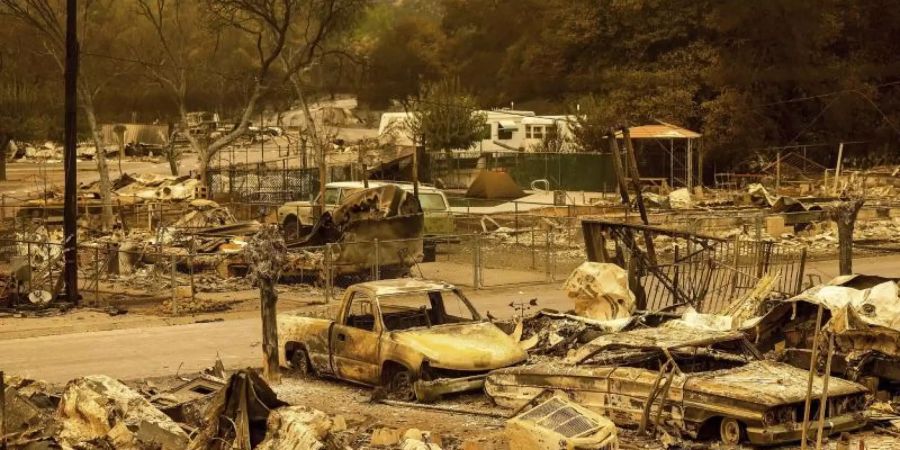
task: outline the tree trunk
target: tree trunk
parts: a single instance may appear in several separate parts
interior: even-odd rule
[[[9,143],[11,140],[9,135],[4,133],[0,133],[0,181],[6,181],[7,179],[6,168],[9,149]]]
[[[319,179],[319,200],[320,214],[324,213],[325,205],[325,191],[327,180],[327,167],[325,150],[325,146],[320,137],[310,110],[304,96],[302,87],[299,81],[291,77],[292,85],[304,111],[306,122],[307,132],[312,143],[315,157],[318,159]]]
[[[170,144],[166,152],[166,158],[167,158],[172,176],[179,176],[178,164],[178,160],[177,153],[174,147],[174,144]]]
[[[101,223],[102,230],[110,230],[113,224],[113,213],[111,193],[111,186],[105,152],[101,144],[101,140],[93,107],[88,99],[82,99],[82,109],[84,110],[96,149],[96,158],[100,184],[100,195],[102,204]]]
[[[854,199],[856,200],[844,201],[831,208],[830,213],[831,218],[836,224],[838,229],[839,249],[839,267],[840,275],[848,275],[853,273],[852,269],[853,249],[853,234],[858,213],[864,203],[864,199]]]
[[[280,373],[278,351],[279,347],[277,333],[277,315],[276,306],[278,297],[275,287],[275,280],[267,277],[260,277],[258,280],[260,292],[262,328],[263,335],[262,346],[264,354],[263,366],[264,370],[264,375],[269,383],[276,383],[280,382]]]

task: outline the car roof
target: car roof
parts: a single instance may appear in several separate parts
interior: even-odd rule
[[[408,191],[413,191],[413,184],[408,182],[380,181],[382,180],[371,180],[368,182],[370,188],[378,187],[392,184],[398,186],[402,189]],[[330,182],[326,184],[326,188],[340,188],[363,189],[365,185],[360,181],[344,181],[340,182]],[[419,190],[425,192],[442,192],[441,190],[436,188],[433,186],[420,183],[419,186]]]
[[[579,363],[606,347],[615,346],[649,349],[670,349],[682,347],[696,347],[707,346],[715,343],[731,341],[743,338],[743,333],[736,331],[722,331],[659,327],[657,328],[646,328],[616,333],[612,333],[600,336],[579,348],[568,360],[574,363]]]
[[[366,282],[355,284],[352,288],[367,290],[375,296],[385,296],[413,292],[424,291],[447,290],[455,289],[454,285],[442,281],[406,278],[400,279],[390,279]]]

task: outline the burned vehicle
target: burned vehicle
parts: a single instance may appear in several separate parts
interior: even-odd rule
[[[338,208],[321,216],[309,234],[302,238],[288,243],[288,247],[291,251],[284,268],[284,276],[317,273],[323,278],[356,274],[374,270],[382,277],[388,278],[406,275],[414,264],[422,259],[423,249],[423,211],[417,199],[410,193],[395,185],[385,185],[354,192],[343,199]]]
[[[640,426],[659,425],[694,438],[718,438],[727,444],[737,444],[746,440],[753,444],[776,444],[800,439],[807,386],[807,372],[782,363],[762,360],[759,353],[741,333],[679,329],[648,328],[598,337],[558,363],[554,361],[503,369],[491,373],[485,381],[485,392],[499,405],[516,409],[547,388],[566,391],[573,400],[593,410],[604,413],[619,426]],[[832,378],[828,387],[828,399],[825,410],[827,432],[832,433],[857,429],[866,424],[863,412],[866,405],[865,388],[853,382]],[[812,390],[814,399],[820,399],[823,379],[816,378]],[[819,417],[818,401],[813,400],[810,418]]]
[[[383,386],[393,398],[405,400],[431,401],[443,394],[481,389],[486,372],[522,362],[527,356],[515,340],[493,324],[483,319],[459,289],[443,282],[407,279],[397,279],[358,283],[347,288],[334,320],[280,313],[278,323],[281,361],[302,375],[322,375],[370,386]]]
[[[746,328],[746,333],[757,342],[757,347],[764,351],[775,351],[779,359],[800,368],[809,368],[815,333],[818,307],[823,308],[822,323],[825,334],[834,335],[835,350],[831,366],[832,373],[867,386],[881,401],[900,396],[900,286],[898,280],[858,274],[838,277],[825,284],[814,287],[792,298],[778,301]]]
[[[311,201],[300,200],[287,202],[280,206],[277,211],[278,222],[282,224],[286,239],[296,239],[308,233],[313,227],[323,213],[335,211],[349,196],[366,188],[366,184],[371,188],[393,185],[397,186],[407,192],[414,192],[413,185],[409,183],[374,181],[366,183],[355,181],[346,182],[330,182],[326,184],[324,195],[324,212],[319,204],[321,197],[317,196]],[[446,196],[443,191],[432,186],[420,183],[418,198],[425,216],[424,233],[428,236],[438,236],[452,234],[455,230],[454,219]]]

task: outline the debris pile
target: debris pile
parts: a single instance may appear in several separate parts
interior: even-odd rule
[[[88,442],[96,446],[105,444],[113,448],[127,450],[142,450],[148,448],[158,448],[164,450],[183,450],[188,442],[188,434],[172,420],[139,394],[118,381],[106,376],[96,375],[73,380],[68,383],[62,395],[58,411],[57,418],[61,423],[60,440],[70,445],[74,445]]]

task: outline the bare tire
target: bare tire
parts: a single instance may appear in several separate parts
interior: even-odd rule
[[[720,424],[720,438],[723,443],[729,445],[736,446],[742,441],[744,432],[743,425],[737,420],[730,418],[723,418]]]
[[[314,372],[307,353],[304,348],[298,348],[293,353],[291,357],[291,366],[294,373],[301,377],[305,378],[313,376]]]
[[[285,219],[283,224],[284,234],[286,240],[291,241],[299,239],[300,235],[300,224],[296,216],[290,216]]]
[[[388,394],[391,399],[403,401],[415,401],[416,397],[414,389],[415,378],[411,372],[405,369],[396,369],[391,375],[388,381]]]

